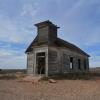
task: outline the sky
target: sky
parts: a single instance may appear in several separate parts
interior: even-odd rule
[[[42,21],[49,20],[60,27],[58,31],[58,36],[63,39],[75,44],[90,55],[90,67],[100,67],[100,0],[0,0],[0,68],[6,69],[9,68],[26,68],[26,56],[24,52],[31,42],[35,37],[37,33],[37,28],[33,25],[35,24]]]

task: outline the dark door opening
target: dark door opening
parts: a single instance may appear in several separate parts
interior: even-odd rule
[[[38,58],[36,60],[37,64],[37,73],[40,74],[45,74],[45,52],[40,52],[42,53],[37,53],[36,57]]]

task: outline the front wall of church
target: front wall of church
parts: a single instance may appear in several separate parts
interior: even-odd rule
[[[84,56],[74,52],[74,51],[67,50],[66,48],[49,47],[48,47],[40,47],[36,48],[33,48],[35,49],[31,52],[27,54],[27,73],[30,74],[36,74],[36,53],[41,52],[46,52],[46,73],[45,71],[46,76],[55,74],[59,74],[71,72],[77,72],[88,71],[89,69],[89,63],[88,59],[89,61],[88,57]],[[70,69],[70,57],[73,57],[73,69]],[[80,65],[81,69],[79,71],[78,66],[78,59],[80,59]],[[84,60],[86,60],[86,70],[84,67]]]

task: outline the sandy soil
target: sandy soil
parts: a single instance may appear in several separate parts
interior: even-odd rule
[[[18,82],[18,80],[0,80],[0,100],[100,100],[100,79],[95,79],[97,80],[57,80],[57,83],[50,83],[47,81],[40,82],[36,84],[34,84],[26,82]]]

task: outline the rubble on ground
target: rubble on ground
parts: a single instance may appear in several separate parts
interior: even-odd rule
[[[42,76],[27,76],[23,78],[19,81],[24,82],[30,82],[35,83],[39,82],[42,78]]]
[[[47,80],[51,83],[56,83],[56,80],[52,79]]]
[[[29,75],[31,76],[27,76],[23,78],[19,79],[19,82],[27,82],[36,83],[40,82],[43,78],[42,76],[37,76]],[[56,83],[57,81],[53,79],[48,79],[48,82],[51,83]]]

